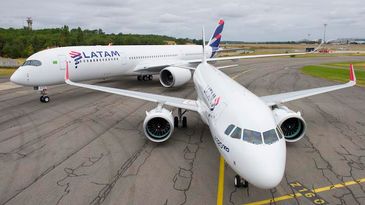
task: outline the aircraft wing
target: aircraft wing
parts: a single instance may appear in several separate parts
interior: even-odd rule
[[[122,89],[112,88],[101,86],[87,84],[72,82],[69,78],[68,63],[66,66],[65,82],[70,85],[76,86],[104,92],[120,95],[139,99],[152,102],[160,103],[162,104],[194,111],[198,111],[199,108],[196,100],[185,99],[181,98],[165,96],[161,95],[141,92]]]
[[[312,53],[316,53],[322,45],[324,43],[321,43],[315,50],[311,52],[293,53],[274,54],[253,55],[237,56],[228,57],[210,58],[206,59],[207,62],[222,61],[232,60],[247,59],[259,58],[274,57],[286,56],[299,55],[304,55]],[[191,63],[197,63],[201,62],[201,59],[197,59],[195,60],[189,60],[186,62]]]
[[[291,92],[272,95],[259,97],[269,106],[271,106],[291,101],[311,96],[324,93],[333,91],[349,87],[356,85],[356,78],[354,70],[353,65],[350,65],[350,81],[347,83],[338,85],[322,87],[318,88],[309,89],[298,91]]]

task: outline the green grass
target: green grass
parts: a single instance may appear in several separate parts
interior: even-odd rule
[[[9,76],[10,76],[15,72],[16,68],[0,68],[0,77]]]
[[[365,62],[343,62],[339,63],[315,65],[304,66],[301,70],[302,73],[316,77],[318,77],[339,82],[348,82],[349,80],[349,65],[352,64],[354,65],[356,77],[357,79],[357,85],[365,87]]]

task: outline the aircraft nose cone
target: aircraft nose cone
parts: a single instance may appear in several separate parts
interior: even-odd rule
[[[236,172],[238,173],[251,184],[259,188],[264,189],[270,189],[275,187],[280,184],[284,174],[285,169],[286,157],[286,150],[285,141],[280,141],[280,142],[267,146],[260,148],[260,150],[252,151],[254,157],[246,158],[246,160],[240,162],[240,168],[241,172]]]
[[[274,165],[273,167],[269,168],[269,166],[266,170],[262,170],[260,174],[260,178],[256,180],[255,185],[260,188],[265,189],[270,189],[274,188],[279,185],[281,181],[284,174],[284,170],[285,168],[280,165]]]
[[[23,85],[25,84],[25,76],[23,77],[21,72],[18,70],[17,70],[11,75],[10,80],[10,81],[16,84]]]

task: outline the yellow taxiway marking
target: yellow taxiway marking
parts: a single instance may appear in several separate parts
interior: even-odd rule
[[[239,73],[232,77],[233,80],[234,78],[234,80],[240,76],[250,71],[254,70],[254,68],[247,70]]]
[[[218,186],[217,201],[217,205],[222,205],[223,203],[224,187],[224,171],[225,167],[224,163],[224,159],[221,155],[220,157],[220,162],[219,171]]]
[[[360,179],[356,180],[355,180],[328,186],[314,189],[312,191],[315,193],[317,193],[331,190],[353,185],[363,183],[365,182],[365,178]],[[275,202],[277,202],[294,198],[297,198],[303,196],[303,195],[299,193],[294,193],[296,194],[290,194],[278,197],[265,200],[248,203],[245,205],[260,205],[267,204]]]

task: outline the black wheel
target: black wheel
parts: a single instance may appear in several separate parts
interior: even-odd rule
[[[244,180],[244,184],[243,182],[242,187],[247,188],[248,186],[248,181]]]
[[[182,127],[185,128],[187,127],[187,117],[184,116],[182,119]]]
[[[153,80],[153,76],[152,75],[148,75],[148,80]]]
[[[178,117],[176,115],[174,118],[174,127],[178,127]]]
[[[44,96],[43,99],[44,103],[48,103],[50,100],[51,99],[47,96]]]
[[[142,79],[143,77],[143,81],[147,81],[148,80],[148,76],[144,75],[143,75]]]
[[[44,100],[44,96],[41,96],[40,98],[40,102],[42,102],[43,104]]]
[[[236,188],[240,188],[242,186],[241,177],[238,175],[237,174],[234,178],[234,185]]]
[[[142,76],[138,75],[137,78],[138,81],[141,81],[142,80]]]

